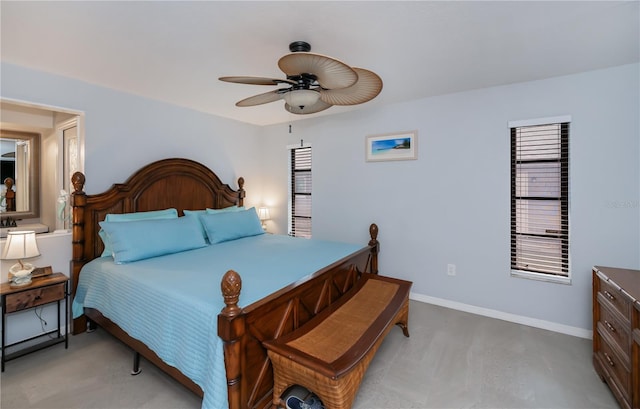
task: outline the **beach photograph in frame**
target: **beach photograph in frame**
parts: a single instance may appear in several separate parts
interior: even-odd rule
[[[366,136],[366,161],[414,160],[417,159],[417,131],[410,131],[397,133]]]

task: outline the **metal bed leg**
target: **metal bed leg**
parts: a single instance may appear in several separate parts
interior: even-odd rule
[[[132,377],[141,373],[140,364],[140,355],[138,352],[134,352],[134,355],[133,368],[131,372]]]
[[[86,332],[89,333],[94,332],[97,328],[97,324],[93,321],[88,319],[88,323]]]

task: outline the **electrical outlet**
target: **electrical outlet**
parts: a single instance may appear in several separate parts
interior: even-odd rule
[[[451,276],[455,276],[456,274],[456,268],[455,264],[448,264],[447,267],[447,275]]]

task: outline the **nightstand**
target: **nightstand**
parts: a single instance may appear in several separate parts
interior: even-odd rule
[[[68,286],[69,278],[61,273],[56,273],[41,277],[34,278],[31,284],[23,287],[11,287],[9,283],[1,283],[0,288],[3,321],[2,330],[2,336],[1,371],[4,372],[5,362],[35,351],[63,342],[65,343],[65,349],[68,348]],[[57,302],[58,311],[57,318],[57,329],[52,330],[28,339],[8,345],[6,344],[7,316],[13,313],[49,304]],[[6,353],[7,348],[46,336],[49,339],[11,354]],[[62,300],[65,300],[64,325],[64,332],[62,329],[60,316]],[[49,338],[53,333],[57,333],[56,338]]]

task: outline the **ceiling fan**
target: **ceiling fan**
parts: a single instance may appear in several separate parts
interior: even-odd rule
[[[336,59],[318,54],[310,53],[311,46],[303,41],[297,41],[288,45],[291,53],[284,56],[278,61],[278,66],[286,75],[287,79],[244,76],[232,76],[220,77],[219,80],[234,83],[277,86],[284,83],[285,87],[250,97],[237,102],[235,106],[242,107],[253,106],[285,99],[285,110],[295,114],[310,114],[322,111],[334,105],[355,105],[364,103],[376,97],[382,91],[382,80],[378,75],[366,69],[351,67]]]

